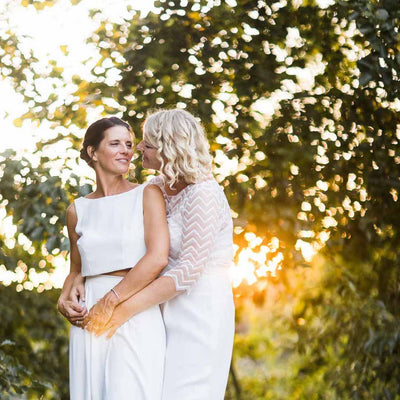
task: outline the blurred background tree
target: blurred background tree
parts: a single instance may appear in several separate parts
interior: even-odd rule
[[[66,259],[68,247],[64,225],[64,210],[75,197],[90,192],[90,180],[74,173],[81,135],[73,134],[87,127],[90,111],[95,109],[106,115],[120,114],[131,123],[137,136],[147,112],[154,108],[179,106],[196,114],[204,124],[211,143],[217,180],[224,186],[235,218],[236,268],[245,278],[234,285],[237,313],[237,333],[227,399],[396,399],[400,392],[399,347],[399,240],[400,218],[398,197],[400,164],[399,141],[400,4],[395,0],[354,0],[331,2],[303,1],[202,1],[156,1],[154,10],[142,19],[136,11],[127,7],[127,14],[116,21],[97,9],[90,14],[100,25],[89,41],[99,52],[86,63],[91,66],[91,78],[65,76],[55,60],[46,72],[36,73],[34,54],[18,53],[19,38],[10,32],[0,35],[7,49],[0,57],[0,68],[31,107],[15,124],[28,119],[53,126],[54,138],[37,144],[36,164],[11,152],[2,155],[0,193],[4,210],[17,227],[12,238],[3,238],[1,260],[5,268],[24,275],[19,285],[2,290],[28,315],[38,317],[35,334],[26,325],[23,345],[18,332],[23,321],[9,322],[2,338],[5,367],[3,392],[25,391],[26,382],[35,382],[28,393],[44,394],[45,398],[66,398],[67,384],[65,328],[48,301],[55,301],[56,293],[40,286],[27,296],[23,290],[30,288],[30,275],[54,270],[58,258]],[[57,345],[48,350],[49,364],[62,361],[64,368],[51,368],[51,375],[29,364],[15,346],[24,346],[39,363],[43,355],[38,349],[47,333]],[[34,83],[38,78],[52,81],[55,89],[50,97],[43,99]],[[41,303],[56,327],[47,328],[37,312]],[[53,149],[63,141],[70,150],[61,158]],[[134,173],[138,180],[144,179],[146,175],[137,164]],[[68,85],[75,87],[69,96],[59,89]],[[8,304],[0,309],[2,314],[9,312]]]

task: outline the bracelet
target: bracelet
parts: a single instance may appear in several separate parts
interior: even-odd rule
[[[120,300],[120,298],[118,294],[117,293],[113,287],[111,290],[115,295],[117,298],[119,302]]]

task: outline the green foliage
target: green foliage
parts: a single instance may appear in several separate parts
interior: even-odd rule
[[[51,160],[47,157],[41,157],[38,164],[34,166],[26,158],[17,158],[14,152],[10,150],[0,154],[0,171],[1,177],[0,194],[6,209],[6,214],[11,217],[14,224],[17,228],[13,238],[17,244],[9,249],[5,242],[5,238],[0,234],[0,241],[2,248],[0,255],[0,260],[10,271],[15,270],[19,262],[23,261],[27,269],[52,271],[54,267],[51,262],[51,255],[62,254],[65,258],[70,245],[64,233],[66,208],[71,203],[73,198],[88,194],[91,190],[91,186],[87,184],[80,184],[81,179],[64,167],[63,172],[68,174],[68,181],[64,182],[61,177],[57,175],[51,165]],[[26,248],[18,243],[20,234],[30,242],[30,247]],[[47,259],[44,267],[38,265]],[[29,278],[27,274],[23,282]]]
[[[299,329],[301,351],[310,355],[310,360],[303,366],[314,374],[321,364],[326,369],[324,381],[334,387],[337,398],[387,398],[394,399],[399,392],[398,377],[400,372],[398,367],[400,359],[398,334],[399,326],[398,318],[381,299],[381,295],[376,289],[379,279],[377,272],[373,266],[360,262],[353,263],[335,256],[332,261],[325,262],[323,278],[318,282],[324,290],[301,296],[300,303],[304,306],[298,308],[297,315],[301,315],[310,325],[305,329]],[[342,265],[345,261],[347,269],[343,269]],[[336,362],[332,363],[332,357],[336,358]]]
[[[0,290],[2,301],[0,307],[0,316],[2,323],[0,329],[0,398],[5,399],[65,399],[69,398],[68,393],[68,343],[66,323],[58,313],[55,306],[60,291],[55,290],[45,292],[39,295],[35,292],[25,291],[18,293],[14,285],[9,287],[0,286]]]
[[[397,28],[400,21],[400,12],[397,0],[388,0],[373,2],[365,0],[342,1],[339,4],[345,7],[346,11],[351,13],[348,19],[355,21],[358,29],[362,35],[369,43],[369,54],[362,58],[357,63],[361,73],[360,78],[360,85],[364,86],[371,81],[382,85],[388,93],[388,99],[393,100],[398,96],[400,89],[398,74],[400,63],[400,38]]]

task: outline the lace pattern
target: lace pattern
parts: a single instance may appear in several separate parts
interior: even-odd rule
[[[228,204],[222,189],[214,179],[190,185],[176,195],[169,196],[165,193],[161,177],[156,177],[150,182],[160,186],[164,194],[167,210],[167,215],[171,238],[169,264],[162,274],[173,279],[177,291],[189,291],[201,276],[202,272],[207,268],[230,265],[232,257],[232,221]],[[219,257],[214,257],[217,253]]]

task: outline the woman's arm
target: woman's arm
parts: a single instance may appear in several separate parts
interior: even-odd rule
[[[142,290],[124,302],[120,304],[115,308],[111,318],[105,326],[100,329],[96,334],[100,335],[107,332],[107,338],[110,338],[121,325],[135,315],[155,305],[160,305],[184,292],[178,290],[177,292],[174,281],[171,277],[161,276],[147,286]]]
[[[219,187],[208,183],[201,183],[193,187],[186,201],[183,217],[182,245],[179,259],[176,265],[165,274],[153,282],[141,291],[117,307],[105,328],[98,333],[102,334],[109,329],[108,337],[112,336],[116,329],[131,317],[152,306],[163,303],[188,290],[197,282],[207,261],[215,242],[215,238],[220,222],[219,216],[222,205],[220,201],[221,195]]]
[[[119,283],[114,288],[119,298],[118,303],[123,302],[138,292],[152,282],[168,264],[169,242],[169,233],[166,214],[165,202],[160,188],[155,185],[149,185],[144,188],[143,199],[144,227],[144,236],[146,248],[146,253]],[[116,297],[113,292],[113,297]]]
[[[165,202],[160,188],[154,185],[149,185],[144,188],[143,195],[144,235],[146,247],[146,253],[118,284],[114,287],[115,293],[111,291],[106,294],[90,311],[84,322],[84,326],[90,331],[95,333],[105,325],[111,317],[113,311],[116,306],[141,290],[158,277],[163,268],[168,264],[169,240],[169,233],[166,216]]]
[[[68,208],[66,214],[66,221],[70,245],[70,272],[66,278],[63,286],[61,294],[58,300],[57,306],[60,313],[66,317],[71,323],[76,324],[82,321],[87,311],[85,307],[80,306],[76,298],[71,298],[70,293],[75,280],[80,275],[81,269],[81,259],[77,245],[77,241],[79,237],[75,230],[77,222],[77,216],[74,202]],[[79,297],[83,297],[81,293]]]
[[[222,192],[219,186],[214,182],[206,181],[193,186],[188,194],[182,216],[182,244],[178,261],[175,266],[167,271],[164,275],[170,277],[174,280],[177,291],[189,291],[198,281],[207,262],[211,251],[215,244],[215,240],[218,229],[221,223],[220,217],[223,204],[221,200]]]

